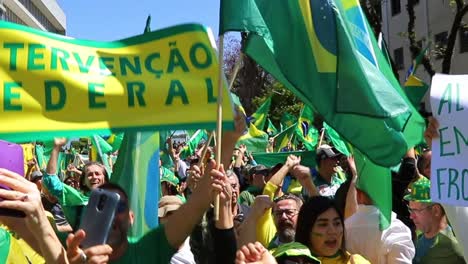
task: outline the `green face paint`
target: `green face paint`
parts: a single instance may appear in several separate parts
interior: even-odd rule
[[[324,237],[325,235],[321,233],[313,232],[312,231],[312,235],[318,237]]]

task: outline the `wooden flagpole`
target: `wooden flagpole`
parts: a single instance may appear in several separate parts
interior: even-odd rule
[[[224,75],[223,68],[224,58],[223,60],[224,52],[224,35],[220,35],[219,40],[219,48],[218,46],[219,54],[218,56],[219,60],[219,66],[218,89],[218,97],[217,104],[218,102],[217,113],[216,139],[216,166],[219,171],[221,160],[221,152],[222,146],[221,142],[222,134],[222,117],[223,89],[222,84],[223,86]],[[220,198],[218,193],[214,200],[214,219],[215,221],[219,220],[219,206]]]

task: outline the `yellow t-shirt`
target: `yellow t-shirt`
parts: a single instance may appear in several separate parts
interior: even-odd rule
[[[272,214],[272,209],[268,209],[264,214],[257,222],[256,235],[257,241],[261,243],[263,246],[268,248],[269,244],[275,236],[277,231]],[[273,202],[273,200],[276,192],[279,187],[269,182],[267,182],[265,186],[263,191],[263,195],[268,195]]]
[[[26,264],[30,263],[35,264],[42,264],[46,261],[23,240],[18,238],[7,230],[6,226],[0,226],[0,263],[15,264]]]
[[[339,256],[328,258],[330,257],[318,257],[318,258],[321,262],[321,264],[370,264],[370,262],[363,257],[357,254],[352,255],[347,252],[343,255],[344,254],[337,255]]]

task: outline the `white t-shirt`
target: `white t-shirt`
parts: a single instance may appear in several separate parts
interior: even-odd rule
[[[184,242],[182,246],[178,251],[178,252],[174,254],[172,258],[170,263],[173,264],[194,264],[196,263],[194,259],[193,252],[192,254],[189,242],[189,236]]]
[[[400,264],[406,263],[411,264],[415,254],[415,248],[412,239],[410,229],[396,218],[396,214],[392,212],[392,218],[390,226],[382,232],[379,228],[379,219],[380,213],[379,209],[374,206],[359,205],[357,212],[345,220],[346,240],[346,249],[352,254],[359,254],[374,264],[391,264],[395,263]]]

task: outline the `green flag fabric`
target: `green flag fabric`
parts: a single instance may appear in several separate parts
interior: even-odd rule
[[[169,167],[169,168],[174,166],[174,164],[170,155],[168,147],[171,148],[173,147],[166,144],[167,139],[172,135],[172,132],[168,130],[164,130],[166,131],[159,131],[160,137],[160,159],[163,167]]]
[[[311,168],[315,168],[316,164],[315,158],[316,154],[315,151],[294,151],[292,152],[288,152],[266,153],[254,153],[253,156],[254,160],[259,164],[266,165],[264,166],[270,167],[280,163],[284,164],[287,158],[290,154],[295,155],[301,157],[301,164]]]
[[[206,141],[208,139],[208,135],[205,130],[200,129],[195,132],[191,137],[184,148],[182,150],[181,154],[181,158],[185,158],[191,155],[193,155],[197,148],[200,143],[204,140]]]
[[[412,106],[404,94],[390,67],[379,48],[357,0],[324,0],[308,1],[256,0],[255,2],[269,30],[270,36],[274,44],[272,49],[261,35],[249,34],[244,52],[304,101],[309,106],[322,115],[327,123],[342,135],[344,139],[363,152],[373,161],[381,165],[389,166],[397,164],[409,148],[420,142],[425,125],[423,119]],[[286,31],[283,25],[289,25]]]
[[[95,146],[98,150],[99,153],[105,153],[112,152],[113,148],[109,143],[100,136],[98,135],[93,135],[91,138],[93,146]]]
[[[257,34],[264,37],[268,37],[269,35],[268,29],[256,5],[255,0],[221,0],[220,7],[220,15],[219,36],[229,31],[234,31],[247,32]]]
[[[275,141],[274,150],[277,152],[286,147],[290,141],[292,144],[292,139],[296,130],[296,128],[297,124],[295,123],[290,126],[275,136]]]
[[[300,140],[304,145],[307,150],[314,150],[318,142],[318,133],[317,129],[313,125],[313,112],[311,108],[307,106],[304,106],[301,111],[298,121],[296,129],[296,138]]]
[[[47,165],[48,161],[49,158],[45,156],[44,151],[44,146],[37,144],[35,146],[35,151],[36,157],[38,164],[38,165],[41,170],[45,170]]]
[[[277,128],[275,127],[269,118],[267,120],[268,123],[266,131],[269,135],[276,135],[278,132]]]
[[[120,147],[121,146],[124,134],[125,133],[119,133],[115,134],[111,134],[111,136],[106,140],[112,147],[112,152],[113,152],[117,151]]]
[[[324,122],[323,125],[325,132],[332,143],[336,149],[346,156],[350,156],[350,153],[346,144],[341,138],[340,136],[334,129],[329,126]]]
[[[246,113],[245,110],[242,105],[238,96],[235,94],[231,92],[230,94],[231,98],[232,101],[234,105],[238,107],[240,112],[246,117]]]
[[[265,132],[260,130],[256,128],[254,124],[250,124],[249,128],[247,133],[240,137],[236,145],[238,145],[237,146],[242,144],[246,146],[248,151],[255,153],[258,152],[265,152],[268,145],[268,136]]]
[[[380,229],[383,230],[389,227],[391,221],[392,203],[392,189],[391,172],[389,168],[382,167],[374,164],[368,158],[358,151],[354,151],[354,154],[357,172],[359,176],[356,187],[362,190],[369,195],[376,207],[378,207],[381,213],[380,218]]]
[[[413,61],[407,73],[406,80],[404,86],[404,90],[408,98],[416,109],[420,109],[420,104],[422,99],[426,93],[429,87],[430,86],[417,77],[415,75],[418,67],[421,63],[429,46],[428,46],[423,50],[418,55]]]
[[[289,113],[285,112],[281,117],[280,122],[281,127],[281,131],[282,131],[288,128],[297,122],[297,118],[293,115]]]
[[[258,108],[256,112],[252,114],[252,116],[253,120],[251,121],[258,129],[262,130],[264,129],[268,114],[271,104],[271,97],[264,101],[261,106]]]
[[[124,137],[115,166],[111,182],[116,183],[124,189],[128,196],[130,208],[135,215],[135,220],[131,228],[129,236],[132,239],[137,239],[141,237],[150,230],[156,227],[158,223],[158,215],[157,213],[160,182],[158,162],[159,160],[159,134],[154,132],[127,132]]]
[[[404,90],[408,98],[411,102],[414,107],[418,109],[419,109],[421,101],[428,90],[429,89],[429,85],[428,85],[417,77],[415,75],[411,74],[406,81],[404,85]]]
[[[112,152],[113,148],[109,143],[100,136],[98,135],[93,135],[91,138],[92,144],[91,151],[92,155],[91,156],[91,160],[101,162],[105,167],[109,176],[110,175],[112,174],[112,170],[110,165],[109,162],[109,157],[107,153]]]

